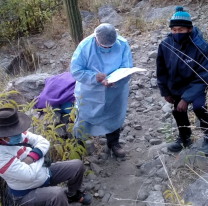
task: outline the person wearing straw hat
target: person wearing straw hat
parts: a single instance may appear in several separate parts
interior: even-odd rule
[[[74,129],[76,138],[81,138],[79,132],[80,124],[84,129],[84,133],[94,136],[106,135],[108,147],[111,149],[115,156],[120,157],[125,157],[125,152],[119,144],[120,128],[125,120],[129,90],[129,76],[113,84],[108,84],[105,76],[120,68],[132,68],[133,66],[132,56],[129,44],[126,39],[119,35],[117,33],[113,25],[105,23],[100,25],[95,29],[94,33],[86,38],[79,44],[72,57],[70,68],[73,77],[77,82],[75,88],[75,92],[78,108],[78,114],[76,123]]]
[[[91,195],[79,191],[82,183],[84,168],[82,161],[76,160],[54,163],[50,165],[46,164],[44,156],[45,156],[49,149],[50,145],[49,141],[39,135],[34,134],[26,130],[30,127],[31,121],[29,117],[23,113],[19,112],[15,109],[9,108],[2,108],[0,111],[0,176],[7,182],[9,196],[19,205],[30,206],[40,205],[61,206],[68,206],[70,201],[74,201],[86,204],[90,203],[92,198]],[[63,181],[67,181],[68,190],[55,186]]]
[[[168,149],[173,152],[180,152],[183,148],[191,146],[192,143],[191,138],[191,131],[189,119],[187,113],[188,106],[191,102],[193,105],[193,111],[200,121],[200,126],[204,132],[204,139],[202,147],[198,149],[208,154],[208,116],[205,105],[206,95],[205,91],[208,81],[208,44],[203,38],[201,31],[197,28],[193,27],[190,14],[180,6],[178,6],[175,13],[171,18],[169,26],[171,28],[171,32],[166,39],[161,42],[158,49],[157,64],[157,81],[161,94],[167,102],[174,104],[174,108],[172,112],[177,124],[179,132],[179,136],[174,143],[169,144]]]

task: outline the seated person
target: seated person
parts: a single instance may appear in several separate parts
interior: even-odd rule
[[[69,114],[71,111],[70,107],[73,107],[73,104],[75,100],[74,94],[74,90],[76,81],[72,77],[71,73],[67,72],[64,72],[64,73],[54,76],[47,78],[45,82],[45,86],[43,90],[40,94],[37,100],[39,100],[38,101],[35,106],[36,108],[40,108],[41,109],[46,107],[46,103],[53,107],[54,108],[59,108],[61,113]]]
[[[9,188],[9,195],[14,199],[17,204],[27,206],[45,205],[50,206],[69,206],[69,202],[76,201],[85,204],[90,204],[93,196],[84,193],[79,190],[83,180],[84,166],[81,160],[74,160],[54,163],[49,167],[44,164],[44,157],[48,151],[50,146],[49,141],[41,136],[25,131],[25,130],[29,128],[31,121],[28,116],[11,108],[0,109],[0,175],[6,182]],[[64,188],[58,187],[56,185],[65,181],[67,181],[67,192]]]

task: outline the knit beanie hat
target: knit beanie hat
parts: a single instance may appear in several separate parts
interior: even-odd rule
[[[193,26],[192,23],[191,17],[189,13],[186,11],[184,11],[182,6],[177,6],[175,10],[176,10],[176,12],[172,17],[170,21],[169,27],[180,26],[188,27],[192,27]]]

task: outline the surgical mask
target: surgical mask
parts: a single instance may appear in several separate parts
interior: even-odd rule
[[[111,50],[111,48],[106,48],[99,46],[98,46],[101,52],[105,53],[109,53]]]
[[[174,39],[177,43],[181,44],[186,40],[187,40],[190,34],[190,32],[186,33],[180,33],[172,34],[172,35]]]
[[[9,143],[7,144],[14,145],[20,143],[20,142],[22,139],[22,134],[18,134],[20,135],[17,135],[9,137],[10,139]]]

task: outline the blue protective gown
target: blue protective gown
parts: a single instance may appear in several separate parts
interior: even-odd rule
[[[95,40],[94,33],[81,42],[78,46],[73,55],[71,63],[71,72],[73,77],[77,82],[75,88],[75,96],[77,101],[78,111],[78,115],[74,130],[77,137],[78,135],[77,130],[81,124],[85,128],[84,132],[94,136],[103,135],[110,133],[121,127],[124,121],[126,113],[129,90],[129,86],[128,84],[130,77],[127,77],[115,83],[115,87],[105,87],[102,83],[98,83],[96,80],[97,71],[93,67],[99,70],[100,72],[108,75],[117,69],[127,67],[132,68],[133,64],[131,51],[127,40],[120,36],[118,36],[116,42],[108,52],[102,52],[100,47],[97,44]]]

